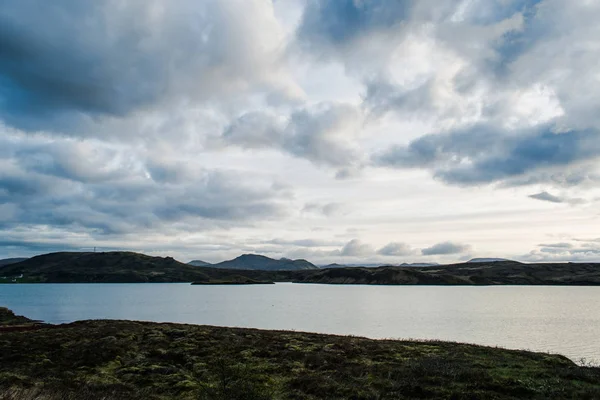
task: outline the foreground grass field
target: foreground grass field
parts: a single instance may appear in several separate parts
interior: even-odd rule
[[[85,321],[57,326],[29,327],[20,320],[20,327],[0,328],[0,399],[345,399],[402,399],[425,398],[456,399],[509,399],[513,398],[600,399],[600,368],[578,366],[561,356],[442,342],[394,341],[304,333],[126,321]],[[14,315],[3,317],[14,322]]]

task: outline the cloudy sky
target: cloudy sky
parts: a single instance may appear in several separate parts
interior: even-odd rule
[[[0,3],[0,258],[67,250],[128,250],[215,262],[249,252],[275,257],[306,258],[314,262],[450,262],[476,257],[507,257],[523,260],[600,260],[600,1],[590,0],[23,0]]]

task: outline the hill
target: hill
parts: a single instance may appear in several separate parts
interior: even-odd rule
[[[331,264],[320,266],[321,269],[326,269],[343,268],[348,268],[351,266],[345,265],[344,265],[336,263],[333,263]]]
[[[469,263],[484,263],[495,262],[499,262],[512,261],[507,259],[501,258],[474,258],[466,262]]]
[[[310,270],[319,269],[317,266],[305,260],[292,260],[284,258],[278,260],[260,255],[250,254],[244,254],[234,259],[211,265],[211,268],[225,269],[248,270],[281,271],[289,271]]]
[[[347,267],[321,269],[304,260],[273,259],[256,255],[244,255],[232,260],[208,266],[195,266],[181,263],[170,257],[152,257],[147,255],[129,252],[81,253],[64,252],[42,255],[2,267],[0,282],[81,283],[190,282],[205,283],[238,284],[257,282],[285,282],[339,284],[413,285],[600,285],[600,264],[580,263],[553,263],[525,264],[513,261],[495,261],[419,267],[415,266]]]
[[[29,319],[23,316],[16,315],[10,310],[4,307],[0,307],[0,332],[2,329],[2,327],[13,326],[21,326],[35,323],[35,321]]]
[[[375,340],[363,338],[308,333],[149,322],[95,320],[59,325],[45,325],[24,331],[5,331],[0,334],[0,398],[61,400],[82,399],[214,399],[243,400],[292,399],[298,400],[339,399],[518,399],[600,399],[600,368],[577,365],[565,357],[557,355],[436,341]]]
[[[13,264],[27,260],[27,258],[9,258],[5,259],[0,259],[0,267],[6,266],[12,264]]]
[[[437,263],[403,263],[399,265],[402,267],[424,267],[435,266],[440,265]]]
[[[201,266],[199,267],[205,266],[209,266],[213,264],[200,260],[193,260],[187,263],[189,265],[196,266]]]
[[[196,267],[181,263],[170,257],[154,257],[132,252],[61,252],[36,256],[21,262],[2,267],[2,274],[10,279],[16,277],[18,282],[77,282],[88,283],[97,282],[110,283],[133,282],[181,282],[204,281],[209,280],[208,276],[203,273]]]
[[[580,263],[553,263],[525,264],[513,261],[495,261],[490,262],[466,263],[428,267],[401,267],[387,266],[376,268],[346,268],[311,271],[294,277],[295,282],[308,283],[358,284],[404,285],[600,285],[600,264]]]

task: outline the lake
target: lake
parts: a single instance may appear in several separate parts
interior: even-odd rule
[[[437,339],[564,354],[577,362],[580,358],[600,361],[600,287],[502,286],[393,286],[325,285],[280,283],[273,285],[229,286],[194,286],[187,284],[36,284],[0,285],[0,306],[5,306],[22,315],[52,323],[61,323],[84,319],[122,319],[290,330],[385,338]]]

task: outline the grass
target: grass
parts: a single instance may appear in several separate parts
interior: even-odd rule
[[[174,324],[98,320],[80,322],[25,331],[0,332],[0,399],[173,399],[404,399],[427,398],[452,399],[512,399],[519,398],[542,399],[600,399],[600,368],[579,366],[562,356],[444,342],[375,340],[354,337],[292,332]]]
[[[17,326],[26,325],[35,323],[35,321],[29,319],[23,316],[16,315],[10,310],[4,307],[0,307],[0,327]]]

